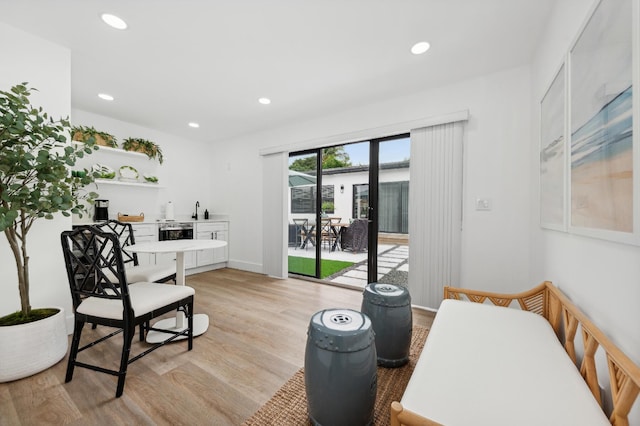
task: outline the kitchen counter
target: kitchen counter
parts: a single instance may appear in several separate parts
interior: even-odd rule
[[[178,223],[200,223],[223,222],[227,222],[230,220],[228,215],[218,214],[210,215],[210,219],[200,219],[196,220],[191,218],[187,219],[176,219],[172,221],[167,221],[163,219],[157,219],[155,220],[147,219],[141,222],[127,222],[133,224],[156,224],[173,222]],[[89,225],[99,223],[91,220],[84,220],[73,220],[72,225]]]

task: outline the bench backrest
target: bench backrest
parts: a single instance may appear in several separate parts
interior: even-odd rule
[[[542,315],[549,321],[560,341],[578,369],[599,404],[604,409],[598,382],[598,375],[595,358],[597,350],[600,346],[606,355],[612,402],[612,407],[609,419],[612,425],[627,426],[629,413],[640,391],[640,368],[629,358],[600,330],[556,287],[548,280],[528,291],[516,294],[500,294],[460,288],[444,287],[444,298],[472,301],[478,303],[491,303],[498,306],[509,307],[517,303],[521,309]],[[582,335],[582,360],[577,359],[575,340],[579,329]]]

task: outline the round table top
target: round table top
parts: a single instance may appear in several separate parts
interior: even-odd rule
[[[182,252],[209,249],[213,249],[223,247],[227,245],[227,241],[207,239],[206,240],[188,239],[182,239],[180,240],[174,240],[158,241],[138,243],[125,247],[124,250],[131,252],[145,252],[154,253],[177,252]]]

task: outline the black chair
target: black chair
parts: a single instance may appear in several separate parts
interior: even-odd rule
[[[176,280],[176,272],[175,265],[170,264],[162,265],[140,265],[138,259],[137,253],[133,253],[123,250],[122,253],[123,261],[127,270],[127,276],[129,283],[142,282],[154,282],[163,283]],[[135,237],[131,223],[126,223],[115,220],[111,220],[95,225],[97,228],[107,232],[112,232],[117,234],[122,248],[135,244]]]
[[[112,232],[105,232],[93,226],[82,226],[70,231],[66,231],[61,234],[61,241],[73,303],[75,325],[68,362],[65,382],[71,382],[75,366],[86,368],[118,377],[116,397],[120,397],[123,392],[128,365],[165,344],[181,336],[186,336],[189,352],[193,346],[193,314],[194,292],[192,287],[144,282],[129,284],[127,277],[118,236]],[[130,356],[132,340],[135,334],[135,327],[147,323],[154,318],[176,309],[183,310],[187,318],[188,327],[183,331],[158,330],[172,335],[164,341],[157,344],[133,357]],[[113,370],[77,360],[79,353],[118,334],[123,332],[123,344],[119,370]],[[115,332],[80,347],[81,333],[86,322],[116,328]]]
[[[364,251],[368,249],[368,219],[356,219],[347,227],[340,228],[340,239],[341,249],[356,252]]]

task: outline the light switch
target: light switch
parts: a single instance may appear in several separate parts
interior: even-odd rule
[[[476,201],[476,210],[479,211],[487,211],[491,210],[491,200],[486,198],[477,198]]]

